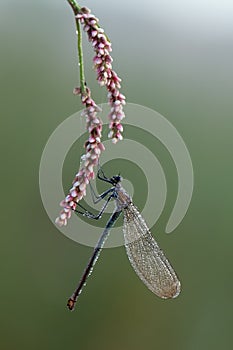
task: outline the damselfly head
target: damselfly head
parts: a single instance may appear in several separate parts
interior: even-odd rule
[[[124,179],[119,175],[115,175],[117,176],[113,176],[110,180],[110,182],[113,183],[111,184],[115,186],[116,185]]]

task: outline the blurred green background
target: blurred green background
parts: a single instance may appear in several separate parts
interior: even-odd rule
[[[41,201],[38,182],[38,172],[41,154],[49,136],[63,120],[81,108],[79,99],[71,94],[73,87],[78,85],[75,26],[72,11],[65,0],[11,2],[2,0],[0,4],[1,72],[1,148],[2,152],[1,171],[2,196],[1,239],[1,281],[0,298],[1,302],[0,347],[5,350],[22,349],[137,349],[171,349],[175,350],[212,349],[230,349],[232,345],[232,326],[233,322],[232,303],[233,284],[232,275],[232,135],[233,127],[232,112],[233,102],[232,98],[233,78],[232,62],[233,6],[230,1],[167,1],[157,0],[107,2],[103,0],[81,2],[96,14],[113,43],[114,68],[123,79],[122,87],[128,101],[147,106],[164,115],[176,128],[183,138],[190,152],[194,168],[195,184],[191,205],[183,221],[171,235],[164,235],[164,228],[173,205],[177,188],[176,174],[171,161],[158,142],[155,146],[167,178],[169,192],[165,210],[153,232],[180,276],[182,284],[182,293],[177,299],[164,301],[154,296],[138,279],[129,264],[124,247],[104,250],[74,312],[70,313],[66,308],[66,302],[80,276],[93,249],[78,244],[63,236],[48,218]],[[87,83],[93,90],[93,96],[98,103],[106,102],[104,89],[98,88],[92,68],[92,51],[85,43]],[[72,150],[64,170],[64,188],[68,189],[77,164],[79,151]],[[113,160],[112,169],[116,166]]]

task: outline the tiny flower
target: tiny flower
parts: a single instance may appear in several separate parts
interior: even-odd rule
[[[71,196],[75,198],[78,194],[76,190],[73,190],[69,193],[71,193]]]
[[[118,124],[116,127],[117,129],[120,133],[123,132],[123,128],[122,124]]]
[[[81,94],[81,90],[80,87],[76,87],[75,89],[74,87],[73,94],[76,95],[80,95]]]

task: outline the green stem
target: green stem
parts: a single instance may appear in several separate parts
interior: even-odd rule
[[[84,63],[83,57],[82,42],[82,35],[80,23],[78,19],[76,19],[76,25],[78,37],[78,54],[79,62],[80,80],[80,86],[81,92],[83,95],[86,91],[85,80]]]
[[[78,44],[77,42],[78,50],[79,69],[80,77],[80,84],[81,94],[84,94],[86,91],[85,79],[84,66],[83,54],[82,43],[82,35],[81,26],[79,21],[76,17],[76,24],[78,39]],[[72,8],[75,15],[76,16],[79,12],[81,8],[74,0],[67,0],[70,5]]]
[[[79,12],[81,8],[76,2],[77,1],[72,0],[68,0],[68,2],[72,8],[74,12],[74,13],[76,16]]]

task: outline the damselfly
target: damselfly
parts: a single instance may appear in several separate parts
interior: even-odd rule
[[[121,185],[122,178],[119,174],[108,179],[104,174],[101,168],[98,172],[97,177],[101,180],[111,184],[112,187],[99,196],[96,196],[97,202],[104,198],[107,198],[106,202],[99,214],[96,216],[87,211],[79,203],[79,205],[85,212],[77,211],[83,215],[95,219],[99,219],[106,208],[112,197],[115,201],[116,206],[115,210],[109,219],[104,230],[95,247],[92,255],[88,263],[81,279],[75,291],[68,301],[67,305],[70,310],[73,310],[78,297],[82,291],[83,287],[86,283],[88,277],[92,271],[111,229],[122,212],[124,217],[123,224],[124,241],[127,254],[130,262],[135,271],[144,284],[154,293],[161,298],[174,298],[180,294],[180,282],[174,270],[162,251],[159,247],[152,235],[147,225],[138,210],[134,205],[130,196]]]

